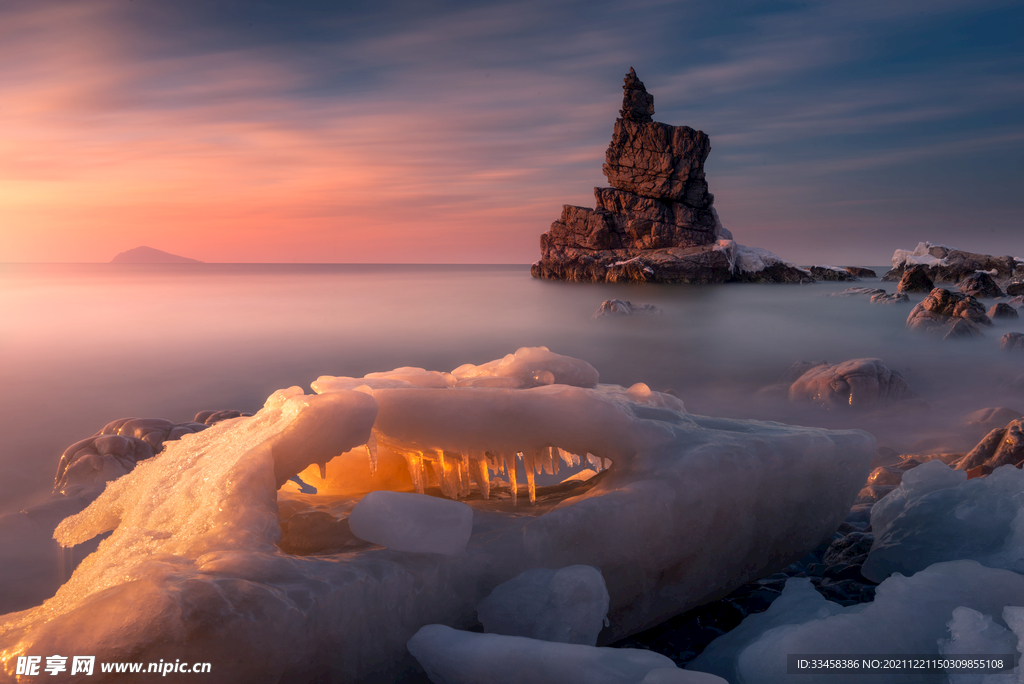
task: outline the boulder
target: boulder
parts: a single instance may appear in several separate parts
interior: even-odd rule
[[[707,134],[690,128],[653,121],[653,99],[632,68],[625,78],[623,103],[602,169],[612,187],[595,189],[595,209],[565,205],[560,216],[540,238],[541,258],[531,268],[532,277],[575,281],[626,282],[716,283],[727,282],[813,282],[812,274],[766,251],[737,244],[720,222],[705,177],[704,164],[711,148]],[[841,271],[846,280],[853,277]]]
[[[1008,352],[1024,352],[1024,334],[1016,332],[1008,332],[1003,335],[1000,340],[1000,350]]]
[[[824,364],[809,369],[793,382],[789,390],[789,400],[795,402],[810,402],[829,409],[846,408],[871,408],[896,402],[913,396],[905,379],[899,372],[890,370],[880,359],[874,358],[852,359],[837,365]]]
[[[1021,308],[1024,304],[1024,296],[1018,295],[1010,299],[1005,302],[1007,304],[1015,308]]]
[[[1010,282],[1004,288],[1007,295],[1014,296],[1024,295],[1024,282]]]
[[[892,304],[909,302],[909,297],[907,294],[900,292],[889,294],[884,293],[872,295],[870,299],[871,303],[882,304]]]
[[[929,292],[934,289],[934,285],[926,270],[923,266],[914,266],[903,273],[897,286],[897,292],[901,293],[906,292]]]
[[[1016,309],[1012,306],[1004,302],[994,304],[988,311],[987,314],[991,319],[1015,319],[1020,317]]]
[[[604,301],[592,317],[593,319],[627,317],[636,316],[661,316],[663,312],[660,308],[652,304],[634,304],[625,300],[613,299]]]
[[[1003,292],[988,273],[979,271],[971,274],[967,277],[959,284],[958,289],[961,292],[976,297],[994,298],[1004,296]]]
[[[915,305],[908,316],[906,324],[908,328],[942,335],[948,337],[961,337],[981,334],[981,327],[993,325],[991,321],[985,313],[984,307],[972,296],[935,287],[923,301]]]

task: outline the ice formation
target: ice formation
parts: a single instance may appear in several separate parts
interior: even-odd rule
[[[471,535],[473,523],[473,509],[464,503],[412,493],[381,490],[367,493],[353,509],[348,519],[353,534],[359,538],[394,550],[421,553],[439,553],[447,555],[455,555],[463,551]]]
[[[88,653],[109,661],[152,661],[182,657],[213,663],[222,681],[264,682],[326,680],[386,682],[418,669],[405,644],[424,625],[443,623],[460,629],[476,626],[476,607],[495,587],[532,568],[598,567],[607,584],[609,623],[598,640],[604,644],[644,629],[791,563],[828,537],[843,520],[868,472],[875,440],[861,431],[835,431],[689,415],[678,400],[638,384],[628,388],[599,384],[590,365],[537,347],[485,365],[460,367],[451,373],[405,368],[360,378],[323,377],[315,383],[319,397],[292,388],[274,393],[256,416],[226,421],[166,445],[161,453],[115,481],[86,510],[62,522],[54,536],[66,546],[112,530],[50,601],[0,622],[0,660],[10,669],[23,654]],[[373,489],[414,490],[461,500],[474,509],[472,533],[463,551],[453,555],[382,548],[356,538],[349,516],[361,494]],[[544,488],[530,482],[537,471],[557,468],[560,461],[602,472]],[[328,497],[303,495],[289,479],[299,473]],[[284,545],[281,528],[303,528],[302,544]],[[338,461],[362,468],[351,483]],[[514,500],[520,471],[525,471],[525,495]],[[498,470],[510,485],[490,486]],[[284,552],[285,547],[310,549],[307,556]]]
[[[426,625],[409,641],[408,648],[420,663],[434,684],[520,684],[525,681],[534,684],[725,684],[725,680],[712,675],[679,669],[668,657],[647,650],[607,648],[552,642],[523,637],[458,631],[442,625]]]
[[[477,607],[478,617],[486,632],[512,636],[521,636],[543,640],[594,646],[605,622],[609,604],[609,597],[604,580],[599,569],[581,564],[555,570],[542,568],[531,569],[496,587]]]
[[[963,623],[964,607],[999,620],[1006,606],[1024,606],[1024,577],[1014,572],[984,567],[973,561],[963,560],[936,564],[907,578],[897,573],[878,586],[875,601],[843,608],[811,595],[807,587],[791,592],[789,585],[797,580],[787,581],[787,590],[764,614],[748,616],[737,629],[712,643],[703,656],[689,665],[727,678],[733,684],[781,684],[795,679],[787,673],[787,654],[909,654],[939,656],[941,644],[950,637],[949,621]],[[799,681],[811,684],[854,684],[889,683],[895,681],[890,671],[876,675],[863,672],[848,674],[832,673],[800,675]],[[900,672],[898,682],[948,682],[946,674],[919,674]],[[994,629],[984,636],[996,635]]]
[[[862,570],[864,576],[877,582],[895,572],[907,574],[920,570],[935,562],[957,559],[974,559],[988,566],[1024,572],[1024,471],[1008,465],[997,468],[988,477],[969,479],[964,471],[950,469],[939,461],[931,461],[906,472],[900,486],[872,507],[871,521],[876,540]]]
[[[937,257],[932,254],[933,248],[943,248],[947,250],[953,249],[948,246],[926,242],[921,242],[912,250],[905,250],[899,249],[895,250],[892,259],[892,263],[893,269],[903,268],[914,265],[943,266],[948,265],[946,259]]]

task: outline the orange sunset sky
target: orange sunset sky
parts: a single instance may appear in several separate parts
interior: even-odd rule
[[[901,3],[800,3],[792,4],[648,2],[629,7],[603,2],[440,3],[426,9],[414,3],[146,2],[78,0],[0,4],[0,262],[105,261],[141,244],[209,262],[445,262],[528,263],[539,257],[538,238],[566,203],[593,206],[592,187],[605,184],[600,168],[620,102],[622,75],[633,65],[655,98],[656,120],[702,128],[712,139],[707,175],[722,220],[741,243],[765,247],[797,262],[883,263],[894,250],[927,239],[978,251],[1021,254],[1024,71],[1019,4],[944,1],[924,12]]]

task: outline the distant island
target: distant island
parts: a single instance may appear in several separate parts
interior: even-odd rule
[[[142,246],[119,253],[109,263],[154,264],[173,264],[196,263],[205,263],[198,260],[176,255],[146,246]]]

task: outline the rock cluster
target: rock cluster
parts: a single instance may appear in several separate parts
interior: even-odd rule
[[[1024,276],[1024,262],[1012,256],[995,256],[968,252],[929,242],[920,242],[914,250],[896,250],[892,260],[893,268],[883,276],[881,280],[898,281],[906,270],[916,265],[921,265],[933,282],[958,283],[978,271],[985,271],[1000,281]]]
[[[602,169],[612,187],[595,189],[596,209],[565,205],[561,216],[540,239],[542,257],[531,268],[533,277],[574,281],[712,283],[731,281],[768,282],[803,282],[813,280],[809,271],[797,267],[764,250],[739,246],[719,221],[704,173],[704,163],[711,149],[707,134],[685,126],[675,126],[653,121],[653,98],[631,68],[625,79],[623,104]]]
[[[994,429],[969,453],[955,466],[959,470],[971,471],[976,468],[982,467],[985,471],[990,472],[1001,465],[1020,465],[1024,460],[1024,419],[1017,419],[1012,421],[1004,427]]]
[[[940,288],[934,288],[923,301],[915,305],[908,316],[906,324],[908,328],[942,335],[946,338],[966,337],[981,335],[981,327],[993,325],[983,306],[973,296]]]
[[[1003,297],[1004,293],[988,273],[982,272],[975,272],[966,277],[958,286],[959,291],[975,297],[990,298]]]

